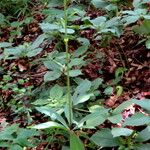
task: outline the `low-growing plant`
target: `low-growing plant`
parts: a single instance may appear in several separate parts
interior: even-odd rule
[[[38,139],[35,137],[39,136],[39,135],[38,131],[37,131],[33,129],[28,129],[20,128],[18,124],[14,124],[10,126],[8,125],[3,129],[1,129],[0,136],[0,148],[10,149],[13,150],[20,150],[24,149],[28,147],[28,148],[35,147],[36,142],[37,144]]]
[[[3,51],[2,58],[5,59],[14,59],[24,57],[31,57],[35,56],[40,53],[43,49],[39,47],[42,42],[43,42],[46,37],[46,35],[45,34],[41,34],[33,43],[25,43],[22,45],[20,45],[15,47],[11,46],[14,44],[12,43],[4,42],[0,43],[0,48],[4,48],[4,53]]]

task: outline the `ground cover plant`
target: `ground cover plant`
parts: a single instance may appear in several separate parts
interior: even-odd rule
[[[50,150],[92,150],[96,149],[131,150],[148,150],[150,145],[150,94],[149,90],[150,84],[149,52],[150,44],[149,29],[150,23],[149,0],[128,0],[124,1],[116,0],[47,0],[43,1],[37,0],[10,0],[0,2],[1,11],[0,14],[0,65],[0,149],[23,150],[45,149]]]

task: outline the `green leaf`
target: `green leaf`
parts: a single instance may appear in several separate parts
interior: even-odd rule
[[[46,115],[51,117],[53,120],[53,117],[56,121],[57,120],[62,123],[64,127],[68,128],[66,121],[62,118],[62,116],[58,114],[58,113],[51,109],[47,107],[36,107],[37,110],[42,113]]]
[[[74,94],[73,95],[73,101],[74,105],[76,105],[80,103],[82,103],[86,101],[92,96],[95,94],[91,93],[88,93],[89,89],[90,91],[91,86],[91,82],[88,80],[83,80],[75,90]]]
[[[54,128],[57,128],[66,130],[66,128],[62,125],[58,123],[51,121],[48,122],[39,124],[31,127],[31,128],[40,129]]]
[[[11,145],[10,148],[12,150],[22,150],[23,148],[21,146],[17,145]]]
[[[44,76],[44,80],[45,82],[52,81],[57,79],[61,76],[61,72],[57,70],[53,70],[55,71],[48,71]]]
[[[148,124],[150,123],[150,116],[147,116],[141,113],[135,113],[135,114],[131,116],[131,117],[126,119],[123,125],[126,126],[139,126],[143,125]]]
[[[77,99],[74,99],[73,104],[76,105],[84,102],[90,99],[91,96],[94,96],[94,94],[90,93],[89,94],[85,93],[86,94],[82,94],[77,97]]]
[[[150,39],[146,40],[146,41],[145,45],[146,43],[146,48],[149,49],[150,49]]]
[[[13,43],[5,42],[1,42],[0,44],[0,48],[2,48],[11,47]]]
[[[141,34],[149,35],[150,33],[150,20],[144,20],[143,24],[139,26],[137,25],[133,27],[134,32]]]
[[[103,79],[102,78],[98,78],[93,81],[92,82],[92,89],[94,90],[98,89],[101,84],[102,86]]]
[[[76,134],[72,132],[70,132],[70,150],[84,150],[84,146],[82,142]]]
[[[97,111],[86,116],[78,122],[77,127],[80,128],[85,128],[83,127],[89,128],[93,128],[103,123],[105,123],[103,122],[107,119],[108,115],[108,110],[106,111],[102,112],[104,113],[99,113],[99,111]]]
[[[58,101],[61,97],[62,99],[63,93],[63,88],[60,86],[56,84],[56,85],[51,88],[50,93],[50,98],[54,99],[58,99]]]
[[[41,48],[37,48],[35,49],[31,49],[31,50],[27,52],[27,56],[30,57],[36,56],[37,55],[44,49]]]
[[[97,8],[102,8],[103,9],[108,5],[110,4],[104,0],[93,0],[91,1],[93,5]]]
[[[123,119],[122,114],[118,114],[116,115],[115,115],[108,117],[108,120],[113,123],[116,124],[116,123],[120,123],[122,120]]]
[[[90,90],[92,83],[88,80],[83,80],[77,87],[75,90],[75,95],[77,95],[83,93],[84,93]]]
[[[0,15],[0,25],[5,25],[5,17],[1,12]]]
[[[119,144],[119,139],[118,138],[114,138],[112,134],[111,135],[111,130],[107,128],[103,129],[102,130],[97,132],[90,138],[96,145],[104,147],[112,147],[120,145]]]
[[[142,142],[146,141],[150,139],[150,126],[147,126],[145,129],[138,133],[138,136],[134,139],[138,142]]]
[[[72,77],[76,77],[80,75],[82,75],[82,74],[81,70],[77,70],[79,69],[75,70],[69,70],[69,76]]]
[[[113,92],[113,87],[109,87],[111,86],[107,87],[104,91],[104,94],[107,95],[111,95]]]
[[[70,34],[76,33],[75,32],[75,30],[71,29],[67,29],[67,33]],[[59,30],[61,33],[65,33],[65,29],[61,28],[63,29],[59,29]]]
[[[88,49],[88,45],[84,45],[80,46],[77,50],[74,51],[72,55],[74,56],[72,57],[78,57],[84,54]]]
[[[84,58],[75,58],[70,60],[72,61],[69,63],[69,67],[72,68],[74,66],[84,65],[85,63],[83,59]]]
[[[40,25],[41,29],[45,32],[49,32],[53,30],[57,30],[60,29],[60,26],[56,25],[57,24],[44,23],[40,23]]]
[[[133,132],[133,130],[126,128],[113,128],[111,131],[111,132],[113,136],[113,137],[126,136],[130,136]]]
[[[76,39],[81,43],[83,44],[81,45],[89,46],[90,45],[90,41],[86,38],[82,38],[80,37]]]
[[[136,20],[137,22],[140,17],[138,16],[128,16],[123,19],[124,22],[125,20],[125,25],[128,25],[136,22]]]
[[[120,113],[126,108],[133,104],[135,102],[133,100],[130,100],[126,101],[121,104],[116,108],[113,110],[113,114],[119,114]]]
[[[44,61],[44,66],[49,69],[52,70],[60,70],[61,68],[62,67],[58,64],[56,64],[58,63],[53,60],[48,60],[50,61]]]
[[[89,21],[93,24],[93,25],[97,27],[98,26],[100,26],[105,23],[106,19],[106,17],[102,16],[96,18],[92,20]]]
[[[150,106],[149,108],[150,104],[150,99],[146,99],[140,100],[133,99],[133,102],[141,107],[145,110],[149,112],[150,112]]]
[[[59,7],[63,6],[63,1],[59,0],[52,0],[50,1],[49,2],[49,3],[48,7],[52,8],[53,7]]]
[[[39,47],[41,45],[39,44],[43,44],[41,43],[45,40],[46,36],[45,34],[40,34],[42,35],[38,36],[38,38],[34,41],[30,47],[31,49],[35,49]]]
[[[17,137],[18,139],[25,138],[23,139],[27,138],[25,139],[35,136],[39,136],[39,132],[36,131],[38,130],[33,129],[29,129],[19,128],[19,131]]]
[[[69,150],[71,149],[67,146],[62,146],[62,149],[60,150]]]
[[[144,143],[146,144],[141,144],[135,147],[135,150],[149,150],[150,148],[150,144],[148,144]]]

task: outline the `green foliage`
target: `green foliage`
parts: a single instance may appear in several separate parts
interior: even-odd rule
[[[114,139],[110,129],[106,128],[105,129],[101,129],[103,130],[97,132],[93,135],[92,135],[91,139],[96,145],[104,147],[112,147],[120,145],[119,144],[119,140],[116,136]]]
[[[1,54],[0,57],[1,60],[12,61],[12,59],[19,60],[21,57],[30,61],[44,50],[43,48],[54,42],[55,46],[52,52],[45,52],[40,61],[47,70],[44,76],[44,82],[41,89],[33,91],[33,86],[22,86],[29,80],[20,78],[13,80],[14,76],[0,68],[1,77],[0,88],[3,92],[9,90],[13,92],[11,100],[7,105],[13,110],[13,114],[21,115],[27,118],[27,123],[31,129],[27,129],[19,128],[19,125],[7,126],[0,134],[0,147],[19,150],[36,146],[32,142],[39,133],[34,129],[42,130],[51,132],[48,138],[62,135],[66,139],[61,142],[62,149],[79,150],[111,147],[115,147],[119,150],[130,150],[135,148],[138,150],[149,149],[149,144],[145,144],[150,138],[149,134],[150,130],[149,126],[150,122],[149,112],[150,100],[146,99],[142,100],[131,99],[121,104],[115,109],[109,109],[104,107],[97,99],[104,95],[109,96],[115,93],[118,98],[123,92],[123,86],[119,85],[127,69],[123,67],[118,67],[115,72],[112,84],[105,86],[102,78],[98,78],[92,81],[83,76],[82,68],[89,62],[86,59],[88,55],[88,50],[91,50],[91,41],[102,42],[101,45],[106,44],[109,39],[119,37],[123,34],[124,27],[134,24],[133,29],[135,32],[146,36],[146,47],[150,49],[150,17],[147,5],[148,0],[133,0],[133,10],[128,10],[122,11],[121,0],[92,0],[91,2],[95,8],[105,10],[105,16],[88,17],[83,4],[90,3],[79,0],[51,0],[49,1],[45,0],[46,4],[49,3],[42,12],[45,16],[45,20],[38,24],[44,33],[39,35],[35,41],[15,46],[18,43],[4,42],[0,43]],[[21,21],[8,22],[10,20],[6,17],[7,13],[18,17],[27,13],[33,5],[30,0],[7,0],[6,4],[3,0],[0,3],[1,12],[0,15],[0,24],[3,28],[8,23],[14,30],[10,32],[12,39],[17,35],[21,36],[22,27],[33,19],[29,17]],[[46,122],[35,125],[32,118],[33,107],[47,118]],[[136,105],[144,112],[136,112],[130,116],[124,118],[122,113],[131,105]],[[91,40],[81,35],[79,36],[80,32],[86,30],[92,30],[94,33]],[[34,101],[24,102],[24,97],[34,95]],[[99,127],[104,126],[107,122],[112,128],[107,127],[97,131]],[[69,44],[75,41],[75,48],[72,52]],[[87,129],[91,129],[95,132],[90,138]],[[144,129],[140,131],[135,131],[135,125]],[[89,140],[86,144],[80,140],[85,138]],[[101,95],[100,90],[105,87],[104,91]],[[135,25],[137,21],[142,23],[139,25]],[[43,86],[50,86],[44,89]],[[9,39],[10,42],[15,40]],[[70,142],[70,147],[67,146]],[[115,88],[111,86],[116,86]],[[50,140],[49,145],[52,140]]]
[[[0,147],[3,148],[13,149],[17,148],[17,150],[21,150],[25,147],[33,147],[35,146],[34,139],[35,141],[34,137],[37,136],[39,136],[39,134],[36,130],[32,129],[27,129],[19,128],[18,124],[13,124],[15,125],[7,126],[0,132]]]
[[[35,56],[40,53],[43,49],[39,47],[42,43],[46,37],[45,34],[43,34],[39,36],[38,37],[33,43],[25,43],[22,45],[20,45],[16,47],[11,47],[12,44],[10,43],[11,44],[4,42],[5,43],[1,43],[1,48],[4,48],[3,58],[6,59],[15,59],[21,57],[31,57]]]

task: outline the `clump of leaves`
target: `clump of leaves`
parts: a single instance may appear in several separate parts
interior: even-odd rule
[[[14,44],[12,43],[5,42],[1,43],[0,44],[0,48],[4,48],[4,51],[2,55],[1,55],[3,59],[14,59],[22,57],[31,57],[35,56],[40,53],[43,49],[39,47],[42,43],[46,37],[46,36],[47,35],[43,34],[39,36],[38,37],[33,43],[25,43],[22,45],[20,45],[16,47],[11,46]]]
[[[149,49],[150,49],[150,20],[144,20],[141,25],[137,25],[133,27],[133,30],[137,33],[141,35],[144,35],[145,37],[144,41],[145,41],[146,48]]]
[[[35,142],[38,140],[34,137],[39,136],[39,135],[38,131],[37,131],[33,129],[28,129],[20,128],[18,124],[14,124],[10,126],[6,126],[0,133],[0,147],[3,148],[14,150],[21,150],[27,147],[35,147]]]

